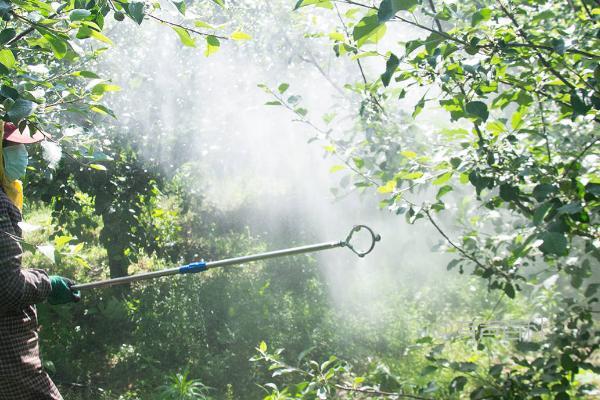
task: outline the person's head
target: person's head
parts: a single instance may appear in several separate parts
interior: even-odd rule
[[[27,127],[21,132],[13,123],[7,122],[4,125],[4,132],[2,145],[4,176],[10,181],[14,181],[23,177],[25,174],[28,163],[28,155],[26,145],[28,145],[39,142],[44,139],[44,135],[39,131],[31,135]]]

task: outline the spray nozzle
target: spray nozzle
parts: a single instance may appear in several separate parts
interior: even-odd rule
[[[347,247],[357,255],[360,257],[363,257],[368,254],[374,249],[376,242],[381,241],[381,236],[375,233],[372,229],[365,225],[355,225],[352,229],[348,235],[343,243],[344,246]],[[368,249],[364,251],[357,250],[351,242],[354,234],[364,229],[370,234],[370,245]]]

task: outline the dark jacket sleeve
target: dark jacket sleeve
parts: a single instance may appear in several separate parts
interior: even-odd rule
[[[19,310],[29,305],[44,301],[48,296],[51,290],[49,277],[43,270],[21,269],[21,260],[23,252],[20,241],[21,232],[17,224],[20,219],[20,213],[10,202],[3,191],[0,195],[0,311]]]

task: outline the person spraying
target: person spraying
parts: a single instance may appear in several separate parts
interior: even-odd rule
[[[46,138],[40,131],[31,136],[27,128],[21,133],[13,123],[0,123],[0,134],[3,138],[0,151],[0,390],[0,400],[62,400],[63,398],[47,373],[43,370],[40,358],[36,304],[46,301],[54,306],[80,300],[79,292],[71,288],[74,283],[69,279],[59,276],[49,276],[45,271],[37,269],[23,269],[21,265],[23,252],[21,244],[22,232],[19,223],[22,219],[23,189],[20,179],[25,175],[28,159],[27,146],[41,141]]]

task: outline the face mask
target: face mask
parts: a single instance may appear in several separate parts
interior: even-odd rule
[[[28,163],[28,153],[24,144],[19,144],[6,147],[3,148],[5,174],[10,181],[14,181],[24,176],[25,174]]]

